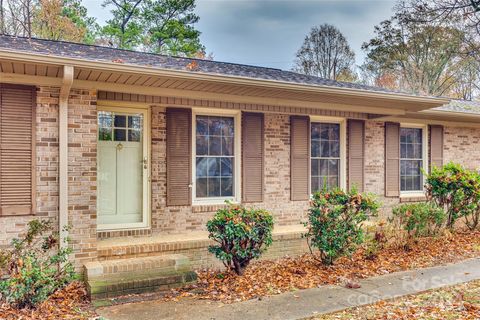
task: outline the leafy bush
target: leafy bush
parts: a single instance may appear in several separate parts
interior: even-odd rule
[[[447,227],[452,229],[459,218],[464,217],[467,225],[470,229],[474,229],[478,226],[480,218],[480,175],[478,172],[467,170],[458,164],[450,163],[441,168],[433,168],[431,173],[427,176],[426,183],[426,187],[427,197],[439,207],[444,209],[447,215]]]
[[[50,221],[32,220],[28,225],[28,230],[23,239],[14,239],[12,242],[12,248],[0,251],[0,299],[18,308],[32,307],[45,300],[53,293],[75,279],[76,277],[73,265],[68,261],[68,256],[71,252],[71,248],[66,248],[58,249],[59,240],[57,234],[51,232],[52,228]]]
[[[362,243],[364,239],[364,233],[362,229],[362,223],[371,216],[376,214],[379,206],[372,195],[359,193],[355,190],[345,192],[339,189],[335,189],[331,191],[323,191],[315,193],[312,197],[311,204],[308,215],[308,222],[304,224],[307,228],[307,233],[304,235],[307,239],[310,249],[313,253],[312,247],[316,248],[319,252],[322,263],[330,265],[339,257],[350,254],[354,251],[357,245]]]
[[[385,223],[383,222],[378,223],[378,224],[366,229],[367,233],[365,237],[364,248],[365,248],[364,253],[365,258],[369,260],[374,260],[378,257],[378,253],[384,248],[388,241],[386,233]]]
[[[404,230],[407,234],[407,238],[410,240],[419,237],[433,235],[437,233],[442,227],[446,219],[446,215],[443,209],[435,205],[436,204],[422,202],[422,203],[403,204],[393,208],[393,216],[388,220],[399,228]]]
[[[209,232],[209,238],[214,240],[218,244],[209,246],[209,251],[222,261],[227,268],[234,271],[239,275],[243,274],[245,269],[252,259],[261,257],[260,256],[272,242],[273,218],[271,214],[264,210],[254,209],[247,209],[243,206],[230,204],[228,208],[218,210],[215,215],[207,224],[207,229]]]

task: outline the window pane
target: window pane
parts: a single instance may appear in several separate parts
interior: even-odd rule
[[[221,117],[209,117],[209,135],[215,135],[220,136],[222,131],[222,124],[223,122]]]
[[[208,176],[211,177],[215,177],[220,176],[220,158],[208,158]]]
[[[421,176],[414,176],[413,179],[412,184],[413,182],[413,190],[421,190],[422,186],[421,185]]]
[[[328,180],[328,188],[330,189],[338,187],[338,177],[334,177],[330,176]]]
[[[311,175],[314,176],[318,176],[319,174],[319,161],[321,160],[316,159],[312,159],[311,162]]]
[[[222,155],[230,156],[233,155],[233,148],[234,142],[233,137],[222,137]]]
[[[407,158],[407,145],[405,143],[401,143],[400,148],[400,157],[403,158]]]
[[[222,135],[225,136],[229,137],[233,137],[234,133],[234,119],[232,118],[223,118],[223,122]]]
[[[128,119],[128,127],[131,128],[137,129],[141,129],[141,124],[142,118],[139,116],[129,116]]]
[[[140,142],[141,140],[141,134],[140,130],[134,130],[130,129],[129,131],[128,129],[128,140],[134,142]]]
[[[417,143],[413,145],[413,158],[418,159],[422,159],[422,144],[418,143]]]
[[[111,141],[112,139],[112,129],[110,128],[104,128],[100,127],[99,130],[99,140],[104,141]]]
[[[209,136],[209,150],[208,154],[212,156],[215,155],[221,155],[221,137],[219,136]]]
[[[208,155],[208,136],[197,136],[196,139],[196,154],[199,155]]]
[[[329,157],[330,155],[329,144],[328,140],[324,141],[322,140],[320,143],[320,156],[323,157]]]
[[[319,174],[323,176],[327,176],[328,174],[328,160],[326,160],[322,159],[321,161],[320,159],[320,167]]]
[[[222,158],[221,161],[221,176],[224,177],[229,177],[233,176],[233,158]]]
[[[321,129],[319,125],[320,124],[312,123],[311,128],[311,139],[320,139],[320,133]]]
[[[233,178],[221,178],[221,196],[233,196]]]
[[[124,129],[114,129],[114,140],[117,141],[126,141],[126,130]]]
[[[340,155],[340,146],[338,141],[333,141],[335,142],[330,142],[330,157],[339,157]]]
[[[112,127],[112,115],[110,112],[106,112],[102,111],[98,113],[98,123],[99,127],[109,128]]]
[[[208,196],[211,197],[218,197],[221,195],[220,192],[220,178],[208,178]]]
[[[199,135],[208,135],[208,117],[198,116],[197,115],[196,122],[196,134]]]
[[[196,162],[196,177],[207,177],[208,167],[208,158],[202,157],[197,157]]]
[[[329,176],[338,176],[339,172],[339,162],[340,161],[331,159],[332,160],[328,160],[328,172]]]
[[[312,193],[316,192],[320,190],[319,183],[319,178],[317,177],[312,177],[311,180],[311,191]]]
[[[196,181],[196,196],[199,197],[206,197],[207,195],[207,178],[197,178]]]
[[[114,126],[117,127],[126,127],[126,116],[124,115],[115,115],[114,120]]]

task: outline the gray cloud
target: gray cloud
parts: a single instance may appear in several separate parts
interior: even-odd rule
[[[364,57],[363,53],[360,48],[362,43],[370,39],[373,34],[373,26],[390,17],[395,0],[244,0],[197,0],[197,14],[201,17],[197,27],[202,32],[201,39],[208,52],[213,52],[216,60],[267,66],[285,69],[290,69],[296,51],[300,46],[305,36],[313,25],[328,23],[335,25],[343,32],[357,55],[357,63],[361,63]],[[101,22],[105,21],[109,15],[108,10],[101,8],[100,1],[83,0],[89,12]]]

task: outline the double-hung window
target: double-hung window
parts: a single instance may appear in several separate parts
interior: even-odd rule
[[[342,123],[318,122],[311,122],[311,137],[311,193],[315,192],[325,188],[330,189],[337,187],[344,187],[342,174],[344,174],[344,164],[342,160],[344,157],[342,150],[342,145],[344,142]]]
[[[238,191],[236,187],[237,171],[236,137],[238,133],[236,131],[236,116],[224,115],[194,114],[194,162],[195,166],[194,170],[195,180],[193,193],[194,199],[198,202],[221,202],[225,200],[235,200]]]
[[[400,190],[405,193],[418,192],[423,192],[423,175],[422,171],[425,167],[425,146],[426,148],[425,128],[421,127],[400,127]]]

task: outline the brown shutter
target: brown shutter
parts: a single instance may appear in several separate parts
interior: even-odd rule
[[[36,119],[35,115],[36,95],[36,91],[35,87],[18,86],[1,84],[0,87],[0,208],[0,215],[22,215],[35,213],[35,125]]]
[[[264,170],[264,117],[263,113],[244,113],[242,115],[242,164],[243,168],[242,181],[242,197],[243,202],[263,202]]]
[[[192,182],[191,175],[192,168],[191,163],[192,159],[191,152],[192,145],[191,138],[192,134],[191,129],[192,114],[190,109],[172,108],[168,108],[166,115],[166,130],[167,146],[166,150],[167,154],[167,205],[172,206],[191,205],[191,186]]]
[[[442,167],[443,165],[443,126],[439,125],[431,125],[430,128],[430,167],[436,166],[437,167]]]
[[[291,160],[290,164],[291,168],[291,200],[309,200],[309,177],[310,169],[309,171],[310,161],[310,122],[309,117],[299,116],[290,116],[291,134]]]
[[[348,123],[349,148],[348,153],[349,157],[348,161],[349,175],[349,188],[356,187],[358,191],[363,192],[364,188],[364,151],[365,129],[365,124],[363,120],[349,120]]]
[[[400,195],[400,141],[399,137],[400,133],[400,127],[399,123],[386,122],[385,125],[385,197],[396,197]]]

